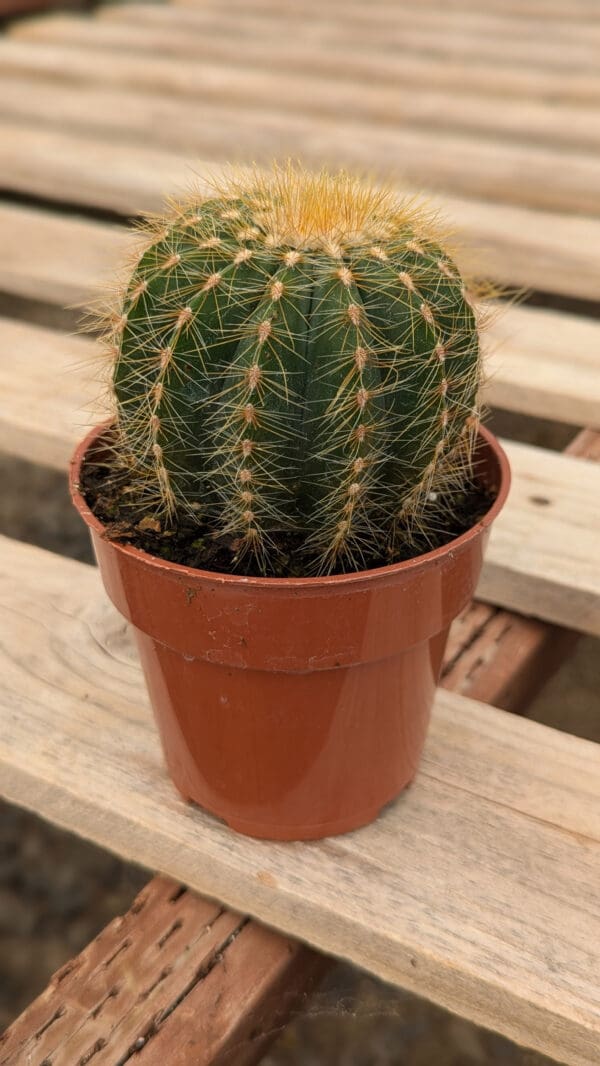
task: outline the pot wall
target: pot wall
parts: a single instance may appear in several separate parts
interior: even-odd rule
[[[490,525],[506,496],[509,478],[506,458],[490,434],[481,430],[479,453],[481,477],[499,496],[480,523],[445,547],[405,563],[338,577],[297,579],[259,579],[215,574],[174,565],[108,539],[78,491],[79,468],[84,454],[98,441],[102,426],[82,444],[72,466],[73,498],[89,527],[107,593],[123,615],[133,624],[169,771],[179,791],[243,832],[273,839],[305,839],[343,831],[368,822],[413,778],[420,758],[450,622],[471,600],[479,574]]]

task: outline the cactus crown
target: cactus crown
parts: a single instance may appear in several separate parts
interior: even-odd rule
[[[119,451],[143,500],[171,522],[190,514],[216,532],[235,534],[238,568],[250,556],[266,575],[272,571],[280,533],[300,534],[307,572],[358,570],[376,555],[392,561],[416,530],[425,535],[439,517],[430,501],[465,481],[478,420],[479,348],[476,318],[458,269],[443,247],[435,221],[413,202],[399,202],[391,191],[370,186],[343,172],[311,174],[290,165],[244,178],[231,177],[208,198],[197,197],[173,206],[169,216],[146,223],[144,246],[108,329]]]

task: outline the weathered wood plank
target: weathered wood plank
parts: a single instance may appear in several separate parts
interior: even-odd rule
[[[0,168],[4,189],[75,206],[115,212],[127,216],[160,209],[163,205],[165,191],[175,192],[189,187],[195,175],[189,160],[158,149],[131,147],[105,139],[93,139],[34,126],[23,126],[0,120]]]
[[[202,176],[220,171],[222,164],[204,162],[191,164],[186,158],[157,149],[134,147],[112,140],[83,137],[36,126],[20,126],[0,122],[0,163],[4,188],[40,197],[130,215],[162,208],[165,193],[184,190],[192,184],[200,188],[207,188]],[[600,292],[600,220],[524,209],[442,195],[435,200],[461,240],[460,262],[464,268],[474,265],[504,283],[571,295],[584,299],[597,299]]]
[[[429,53],[421,55],[412,50],[401,55],[365,47],[361,41],[348,40],[338,56],[330,42],[323,42],[319,32],[310,30],[311,23],[308,19],[303,27],[305,35],[310,32],[310,48],[298,33],[286,35],[293,39],[279,40],[277,48],[261,39],[265,35],[256,31],[250,15],[230,22],[227,33],[239,50],[242,36],[245,62],[262,56],[262,61],[268,59],[277,69],[280,54],[288,58],[294,69],[346,77],[350,69],[357,78],[380,83],[409,84],[413,90],[437,87],[453,91],[478,92],[489,98],[494,95],[542,99],[549,93],[559,102],[592,102],[598,98],[598,81],[587,72],[565,71],[559,85],[554,72],[525,68],[511,62],[509,49],[505,46],[505,55],[494,64],[483,63],[474,56],[468,61]],[[188,36],[205,39],[203,54],[219,59],[229,55],[231,46],[225,43],[220,21],[207,11],[178,8],[168,5],[126,4],[99,8],[96,15],[98,21],[114,21],[135,26],[186,29]],[[562,40],[564,29],[571,27],[571,23],[560,22],[557,32]],[[410,16],[411,22],[417,12],[413,6]]]
[[[95,345],[91,341],[15,320],[0,319],[0,345],[3,355],[0,361],[0,449],[7,453],[49,466],[65,469],[75,441],[83,435],[87,426],[100,418],[102,389],[100,381],[100,368]]]
[[[475,601],[454,623],[451,629],[440,683],[448,689],[507,710],[525,713],[530,702],[574,648],[578,638],[573,632]],[[584,429],[577,434],[566,450],[567,454],[600,462],[600,433]]]
[[[566,42],[575,41],[595,40],[600,31],[593,5],[585,9],[592,17],[580,12],[570,4],[562,6],[559,18],[554,18],[545,12],[510,11],[504,4],[497,8],[487,3],[484,9],[479,1],[475,7],[455,2],[443,4],[422,3],[417,7],[407,2],[388,0],[372,0],[366,13],[362,0],[334,0],[327,7],[327,18],[353,23],[368,21],[386,29],[391,20],[401,25],[409,13],[411,25],[427,28],[433,35],[454,29],[461,29],[468,34],[504,36],[510,41],[520,34],[542,35],[552,39],[558,37]],[[281,6],[272,0],[268,4],[262,1],[243,5],[237,3],[227,6],[238,17],[242,12],[254,15],[259,19],[281,13]],[[183,13],[210,12],[216,15],[223,12],[222,4],[206,2],[200,5],[169,4],[174,20],[180,19]],[[313,0],[293,5],[293,13],[299,12],[308,17],[323,16],[323,9]],[[144,4],[129,4],[135,10],[139,10],[138,22],[142,21]],[[573,14],[571,18],[565,19],[566,10]]]
[[[347,8],[343,20],[324,19],[322,4],[318,16],[279,6],[276,14],[266,19],[246,5],[241,13],[232,14],[229,7],[218,10],[200,9],[200,18],[193,27],[196,31],[196,51],[201,40],[237,42],[237,58],[245,67],[254,46],[270,48],[271,57],[280,49],[284,55],[288,44],[282,37],[295,37],[293,48],[315,46],[324,58],[326,47],[331,53],[331,44],[335,43],[339,51],[351,50],[344,68],[347,77],[352,71],[352,51],[360,41],[373,58],[390,55],[389,46],[394,45],[393,54],[431,56],[444,60],[460,59],[465,63],[488,61],[545,69],[549,68],[568,75],[574,70],[597,71],[597,49],[600,45],[599,26],[590,26],[568,33],[554,33],[543,19],[528,22],[517,32],[503,20],[488,18],[482,30],[458,20],[440,17],[428,18],[417,9],[407,21],[401,13],[392,18],[387,11],[376,28],[377,10],[369,5],[366,40],[362,28],[349,22]],[[28,21],[12,29],[11,36],[24,40],[88,45],[101,25],[100,21],[58,16]],[[114,42],[118,50],[129,47],[132,52],[141,48],[147,27],[137,14],[134,32]],[[180,54],[184,55],[194,48],[187,23],[188,46],[183,43],[184,35],[179,31]],[[173,10],[172,26],[184,29],[187,21],[178,11]],[[244,45],[240,50],[239,32],[244,31]],[[86,25],[92,34],[82,32]],[[105,41],[114,35],[106,34]]]
[[[486,564],[477,592],[479,598],[507,608],[577,630],[600,634],[600,576],[597,535],[600,524],[600,469],[595,463],[512,442],[505,442],[511,465],[513,481],[509,500],[492,533]],[[524,583],[528,586],[529,602],[521,596]]]
[[[524,17],[540,17],[561,20],[576,20],[592,21],[600,19],[600,14],[594,0],[573,0],[567,6],[563,0],[487,0],[486,9],[508,16],[517,16],[517,21]],[[422,6],[433,11],[441,10],[453,10],[458,14],[481,10],[481,0],[422,0]],[[396,7],[395,0],[379,0],[383,5]],[[172,0],[173,7],[180,7],[179,0]],[[343,3],[343,0],[335,0],[336,4]],[[182,0],[183,4],[187,6],[188,0]]]
[[[234,836],[215,820],[182,802],[166,778],[136,665],[122,626],[99,592],[96,571],[10,541],[2,549],[3,596],[1,757],[3,793],[9,798],[132,859],[167,873],[203,892],[428,997],[454,1011],[574,1066],[595,1065],[600,1023],[600,1003],[595,976],[599,967],[600,918],[595,887],[600,869],[600,821],[598,813],[600,754],[598,746],[447,693],[439,693],[422,769],[413,787],[371,827],[338,839],[307,845],[270,845]]]
[[[303,110],[312,113],[313,123],[325,115],[351,114],[353,120],[396,130],[401,123],[421,130],[445,130],[482,134],[511,142],[590,149],[600,147],[600,133],[587,107],[536,100],[503,99],[423,89],[399,94],[397,84],[379,86],[366,79],[357,84],[345,64],[343,78],[331,79],[331,72],[321,71],[329,80],[320,79],[316,89],[308,81]],[[199,125],[197,105],[150,91],[112,90],[92,85],[74,95],[71,89],[48,75],[41,86],[39,75],[0,73],[2,78],[1,113],[7,117],[21,117],[86,127],[98,130],[111,129],[118,135],[128,130],[133,134],[151,136],[159,144],[183,147],[186,129],[189,143],[211,130],[210,118],[223,114],[231,122],[236,112],[219,105],[223,94],[215,94],[209,114],[203,114],[204,125]],[[107,51],[181,57],[196,62],[210,59],[210,42],[203,36],[195,37],[184,29],[169,32],[159,27],[135,28],[135,33],[124,34],[122,23],[94,21],[63,17],[45,21],[35,37],[103,54]],[[268,54],[273,51],[261,44],[263,51],[254,56],[256,66],[268,63],[270,72],[279,69],[278,78],[295,67],[283,51],[274,64]],[[222,59],[229,65],[239,56],[239,42],[225,38],[217,40]],[[248,100],[242,92],[235,107],[242,107],[245,120],[260,128],[262,114],[248,108]],[[265,116],[273,124],[272,100],[257,101],[270,109]],[[280,136],[285,136],[288,118],[280,118]],[[244,66],[251,65],[245,50]]]
[[[121,226],[65,215],[0,201],[0,231],[2,246],[0,261],[0,291],[29,299],[73,308],[91,300],[103,287],[110,287],[113,276],[131,240],[130,234]]]
[[[600,134],[586,107],[531,102],[490,99],[432,91],[398,93],[398,88],[336,81],[318,86],[306,85],[306,93],[283,94],[276,104],[292,108],[293,116],[273,110],[272,86],[254,103],[240,85],[240,100],[229,99],[229,107],[220,102],[232,94],[214,91],[199,114],[197,104],[142,88],[111,89],[94,84],[79,87],[77,94],[50,75],[13,74],[3,68],[1,77],[0,115],[13,120],[42,121],[82,131],[110,132],[111,136],[128,136],[178,150],[222,153],[224,144],[242,138],[237,151],[271,153],[284,154],[295,138],[305,142],[308,155],[320,127],[330,130],[326,118],[352,117],[347,138],[339,137],[341,157],[351,149],[344,142],[359,136],[375,157],[388,153],[392,164],[402,146],[400,126],[417,131],[420,145],[426,145],[425,136],[450,130],[456,135],[484,135],[487,140],[519,158],[524,150],[518,144],[531,145],[535,153],[562,148],[596,150],[600,145]],[[92,27],[81,20],[73,20],[72,27],[79,32],[67,34],[72,47],[81,48],[93,27],[92,52],[106,53],[95,46],[100,30],[106,47],[116,48],[119,41],[128,55],[118,23]],[[153,55],[158,48],[169,54],[162,30],[151,31],[146,44]],[[135,35],[138,48],[144,41],[144,32]],[[564,206],[563,192],[552,194]],[[190,35],[182,34],[189,46]]]
[[[354,120],[352,97],[360,109],[363,87],[336,87],[331,82],[279,76],[266,70],[241,69],[236,65],[207,65],[181,60],[75,49],[55,44],[36,44],[0,38],[0,64],[4,72],[38,78],[51,76],[84,89],[93,82],[203,101],[193,123],[187,122],[186,156],[202,150],[221,157],[248,158],[251,151],[258,162],[266,162],[275,155],[298,154],[313,164],[332,163],[379,169],[382,173],[402,175],[403,181],[430,189],[535,208],[584,215],[600,214],[600,160],[593,153],[503,141],[501,151],[495,142],[464,133],[422,130],[417,126],[374,128]],[[222,113],[223,102],[235,105],[229,114]],[[216,109],[211,120],[211,101]],[[87,139],[79,150],[87,150]]]
[[[513,3],[501,0],[499,4],[493,1],[489,6],[496,14],[496,18],[501,14],[506,18],[516,14],[520,15],[518,21],[536,16],[538,19],[555,15],[566,17],[566,12],[572,13],[573,17],[589,22],[598,17],[594,14],[593,0],[578,4],[553,3],[547,2],[542,5],[525,3],[521,9],[517,11]],[[406,0],[400,0],[399,4],[390,6],[392,0],[381,0],[373,5],[376,19],[385,23],[385,17],[390,11],[411,13],[412,7]],[[349,0],[343,6],[343,14],[347,10],[350,21],[355,18],[361,22],[369,19],[370,11],[366,13],[359,0]],[[446,14],[452,16],[458,8],[468,27],[473,3],[455,2],[451,1],[444,9]],[[269,16],[275,11],[280,10],[275,0],[253,0],[252,11]],[[294,6],[294,12],[310,14],[320,13],[322,9],[318,6],[318,0],[304,0]],[[197,0],[174,0],[174,7],[196,10],[199,6]],[[236,13],[246,10],[248,5],[242,0],[233,0],[228,6]],[[219,11],[218,0],[202,4],[204,9]],[[333,8],[339,11],[342,0],[334,0]],[[439,9],[440,3],[432,4],[426,0],[425,9],[432,6]],[[482,10],[479,3],[478,11]]]
[[[283,937],[190,892],[166,878],[156,878],[142,890],[125,916],[115,918],[81,953],[59,969],[46,989],[0,1038],[0,1065],[21,1066],[26,1062],[51,1062],[53,1066],[72,1066],[91,1054],[97,1066],[113,1066],[135,1051],[135,1061],[147,1066],[158,1063],[190,1063],[181,1055],[193,1055],[194,1066],[247,1066],[259,1062],[283,1018],[328,966],[327,960],[299,943]]]
[[[470,60],[522,64],[530,67],[569,69],[568,58],[572,55],[571,67],[575,70],[578,60],[591,70],[594,66],[592,47],[597,25],[590,25],[591,41],[563,39],[563,57],[552,33],[537,20],[537,30],[524,28],[519,32],[504,36],[497,31],[473,32],[467,20],[440,19],[438,26],[435,20],[424,19],[417,9],[415,14],[361,7],[350,3],[342,14],[322,5],[267,5],[247,4],[194,6],[193,15],[202,19],[197,28],[203,32],[243,34],[245,40],[254,35],[276,43],[283,36],[295,36],[305,41],[343,50],[346,46],[362,42],[366,48],[388,51],[409,50],[461,61],[466,65]]]
[[[490,378],[485,400],[494,406],[578,425],[600,426],[600,321],[550,310],[515,306],[500,313],[491,325],[487,341],[487,372]]]

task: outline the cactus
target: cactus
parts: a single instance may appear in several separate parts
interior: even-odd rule
[[[190,515],[217,533],[234,535],[239,570],[250,555],[254,570],[272,574],[281,534],[294,533],[300,540],[308,574],[361,569],[375,557],[392,562],[418,532],[426,537],[439,517],[431,503],[442,490],[446,500],[466,481],[478,420],[477,397],[481,366],[476,315],[458,270],[442,244],[435,218],[416,203],[398,201],[390,190],[375,188],[343,172],[311,174],[290,165],[243,177],[230,176],[209,198],[197,197],[173,206],[169,216],[151,221],[143,249],[108,329],[119,454],[143,500],[169,523]]]

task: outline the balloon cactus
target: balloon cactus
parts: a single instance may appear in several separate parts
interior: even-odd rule
[[[311,174],[291,165],[228,180],[209,197],[195,197],[172,208],[168,217],[148,222],[144,248],[108,328],[117,433],[116,449],[144,503],[173,525],[184,514],[216,533],[234,535],[238,570],[250,556],[262,573],[270,574],[282,535],[292,533],[298,538],[308,574],[362,569],[376,555],[391,562],[418,531],[425,536],[439,517],[432,503],[442,494],[447,502],[467,478],[478,421],[477,393],[481,375],[478,330],[472,300],[431,215],[413,202],[400,202],[390,190],[373,187],[343,172]]]

